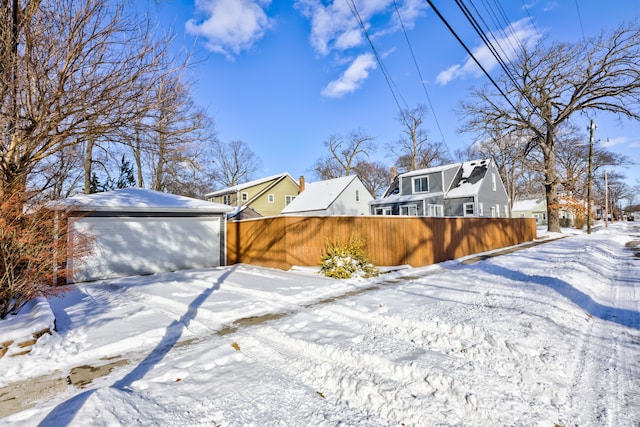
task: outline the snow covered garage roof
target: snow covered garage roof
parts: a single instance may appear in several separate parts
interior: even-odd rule
[[[220,214],[232,211],[233,207],[217,203],[140,188],[126,188],[107,192],[73,196],[60,202],[65,207],[80,211],[113,212],[145,212],[180,213],[191,212],[215,214]]]

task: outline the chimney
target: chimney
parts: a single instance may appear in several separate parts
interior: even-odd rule
[[[390,182],[393,182],[398,174],[397,171],[397,167],[395,166],[391,166],[390,169]]]
[[[299,194],[305,190],[305,180],[304,176],[300,176],[299,179],[299,189],[298,194]]]

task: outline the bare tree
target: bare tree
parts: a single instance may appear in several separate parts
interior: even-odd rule
[[[402,110],[396,118],[403,126],[402,132],[403,134],[395,143],[389,144],[388,151],[396,157],[396,165],[400,170],[409,171],[440,165],[451,161],[447,148],[442,142],[430,142],[424,124],[425,118],[428,112],[427,106],[419,103],[415,108]]]
[[[169,47],[166,39],[154,40],[150,24],[129,12],[127,1],[90,0],[79,2],[71,0],[55,0],[44,2],[37,0],[2,2],[0,10],[0,142],[0,195],[9,187],[25,189],[30,175],[40,162],[74,145],[95,141],[130,123],[144,106],[148,89],[164,65],[155,58]]]
[[[212,151],[214,156],[212,160],[213,165],[210,169],[213,176],[213,180],[224,187],[229,187],[249,181],[253,175],[261,166],[261,162],[259,158],[250,148],[245,142],[237,140],[226,143],[216,140],[212,145]]]
[[[317,160],[314,166],[314,170],[320,179],[329,179],[344,176],[348,176],[354,173],[356,164],[369,159],[369,155],[374,152],[376,148],[373,137],[367,134],[363,130],[359,129],[355,131],[351,131],[346,137],[331,134],[324,144],[329,151],[328,155]]]
[[[389,185],[391,180],[389,170],[385,165],[377,161],[370,162],[366,161],[359,161],[354,168],[354,169],[365,187],[371,194],[374,198],[378,198]]]
[[[181,168],[188,169],[198,168],[196,150],[196,145],[205,139],[204,131],[207,127],[207,118],[203,111],[196,109],[187,87],[178,74],[160,81],[156,88],[157,106],[149,122],[149,133],[151,140],[149,146],[153,148],[149,154],[151,176],[151,188],[158,191],[165,191],[170,182],[180,181],[183,177],[178,172]]]
[[[634,59],[640,56],[640,26],[635,22],[629,25],[623,25],[608,35],[603,33],[598,37],[575,44],[555,43],[549,46],[540,44],[531,50],[523,48],[519,58],[509,66],[511,76],[500,79],[500,84],[510,103],[499,94],[486,87],[473,92],[470,98],[462,103],[462,112],[466,115],[467,123],[463,130],[484,134],[488,131],[503,134],[514,130],[526,133],[528,140],[527,154],[535,147],[541,151],[544,171],[544,184],[547,201],[549,231],[559,232],[558,197],[558,186],[560,182],[556,167],[556,139],[560,126],[568,121],[575,113],[601,111],[611,112],[634,119],[640,119],[637,106],[640,101],[640,67]]]
[[[572,194],[579,198],[586,199],[589,176],[588,166],[589,162],[589,146],[584,142],[587,138],[584,134],[579,132],[573,125],[559,133],[556,144],[556,158],[559,184],[564,191]],[[592,155],[592,172],[594,176],[598,169],[605,165],[618,165],[629,161],[629,157],[612,152],[603,147],[595,146]]]

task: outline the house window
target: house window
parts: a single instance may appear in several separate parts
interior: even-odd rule
[[[500,205],[498,204],[496,204],[496,216],[499,217],[500,217]]]
[[[375,208],[374,212],[376,216],[377,215],[392,215],[392,213],[391,208],[387,207],[383,207],[385,208]]]
[[[274,203],[275,201],[275,195],[273,194],[268,194],[268,203]]]
[[[418,177],[413,179],[414,191],[414,193],[421,193],[428,192],[429,190],[429,184],[428,177],[424,176],[426,177]]]
[[[474,203],[470,202],[471,203],[464,203],[463,208],[464,212],[464,216],[472,216],[475,214],[474,209]]]
[[[228,194],[223,196],[223,203],[229,205],[231,205],[231,195]]]
[[[484,203],[480,202],[478,204],[478,216],[482,216],[484,215],[483,212],[483,204]]]
[[[505,217],[508,217],[508,207],[509,206],[505,205],[503,206],[504,210]]]
[[[289,204],[294,200],[296,196],[290,195],[286,195],[285,198],[285,206]]]
[[[491,209],[491,217],[496,217],[496,210],[494,206],[492,206]]]
[[[495,191],[497,190],[497,186],[496,177],[495,173],[492,173],[492,190]]]
[[[429,204],[427,208],[428,210],[428,216],[435,217],[439,217],[443,216],[443,205],[437,205]]]
[[[417,206],[415,205],[403,205],[405,206],[400,206],[400,215],[413,216],[417,216]]]
[[[360,200],[359,190],[355,190],[355,201],[357,202],[361,201]]]
[[[248,200],[248,193],[246,192],[242,192],[241,195],[241,200],[244,202]]]

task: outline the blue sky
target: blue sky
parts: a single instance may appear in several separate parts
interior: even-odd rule
[[[350,7],[351,0],[174,0],[160,3],[158,10],[161,25],[172,28],[180,42],[193,49],[199,61],[193,70],[196,83],[194,95],[196,102],[207,109],[216,122],[218,138],[224,141],[239,140],[246,142],[261,159],[263,166],[255,178],[289,171],[295,179],[302,174],[313,180],[312,167],[317,158],[327,153],[323,143],[331,134],[344,135],[358,128],[375,137],[379,147],[373,158],[390,166],[392,162],[384,146],[398,139],[402,130],[397,120],[398,107],[384,74]],[[445,142],[451,153],[472,143],[473,135],[458,133],[460,120],[453,110],[472,88],[489,82],[470,61],[468,55],[424,0],[355,0],[356,7],[401,105],[414,107],[419,103],[428,105],[431,111],[426,122],[430,140]],[[522,43],[535,43],[542,36],[547,41],[576,41],[616,27],[625,20],[640,17],[638,0],[621,0],[610,2],[574,0],[552,1],[509,0],[474,2],[498,36],[516,33]],[[597,123],[596,140],[640,163],[640,124],[602,114],[593,117]],[[497,66],[489,60],[480,40],[453,1],[435,0],[434,4],[470,48],[475,51],[494,77],[498,76]],[[617,169],[629,177],[629,184],[640,184],[640,165]],[[580,116],[573,120],[585,133],[590,117]],[[490,4],[498,14],[494,20],[484,8]],[[406,38],[398,19],[398,11],[406,30]]]

